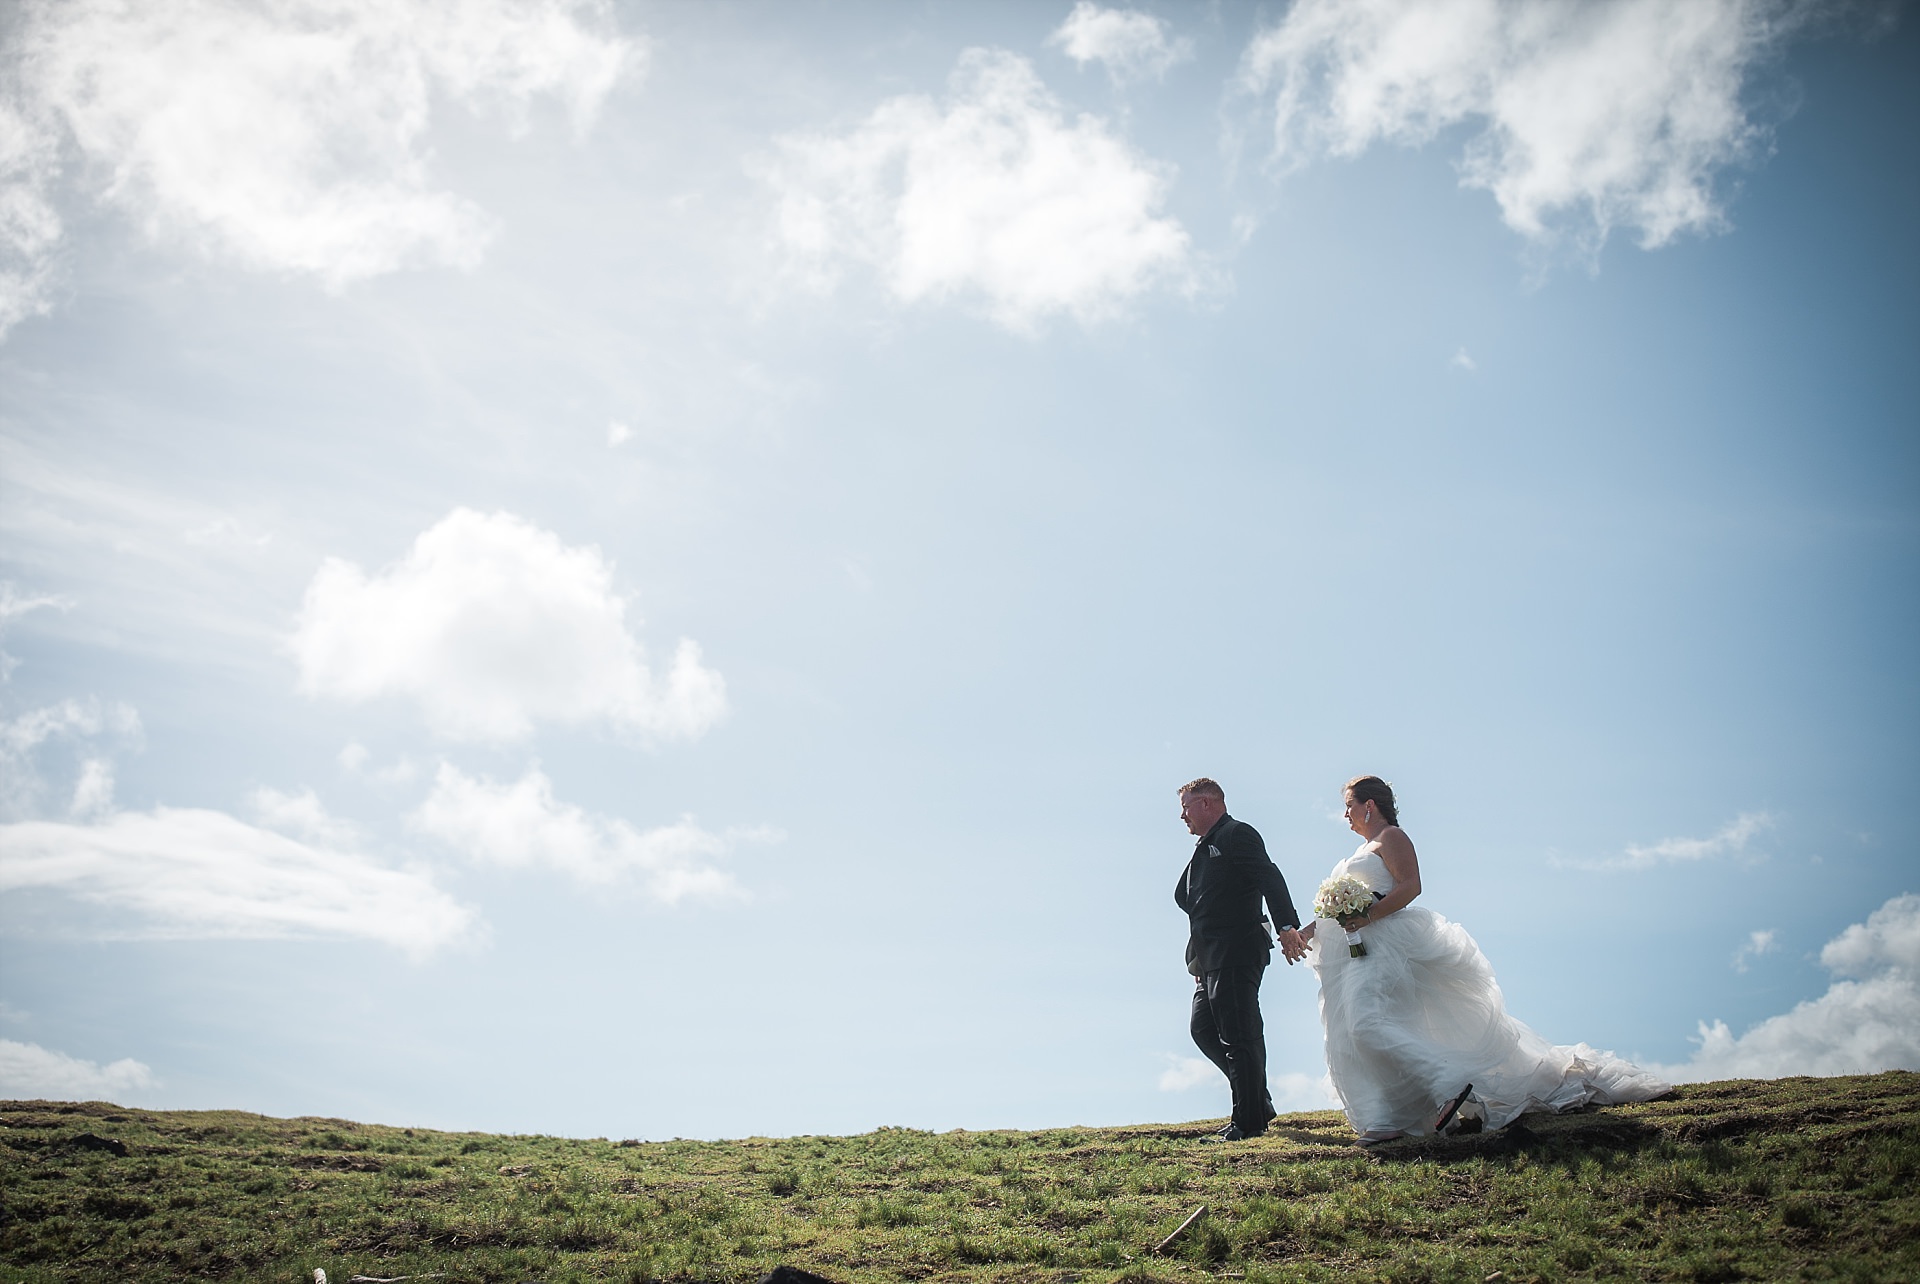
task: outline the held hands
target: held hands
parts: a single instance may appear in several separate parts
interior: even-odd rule
[[[1281,930],[1278,934],[1279,943],[1283,954],[1289,966],[1303,958],[1307,948],[1306,938],[1297,930],[1289,928]]]

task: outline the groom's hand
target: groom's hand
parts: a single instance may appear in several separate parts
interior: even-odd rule
[[[1307,948],[1305,940],[1296,929],[1288,928],[1280,931],[1278,937],[1283,954],[1289,966],[1304,957]]]

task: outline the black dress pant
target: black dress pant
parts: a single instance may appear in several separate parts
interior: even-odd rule
[[[1231,1086],[1233,1120],[1247,1136],[1263,1132],[1275,1114],[1267,1087],[1264,1030],[1258,999],[1265,965],[1221,968],[1196,979],[1190,1025],[1192,1038],[1202,1053],[1226,1075]]]

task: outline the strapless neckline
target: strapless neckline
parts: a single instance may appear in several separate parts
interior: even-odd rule
[[[1364,844],[1355,853],[1341,862],[1334,872],[1335,877],[1346,875],[1356,878],[1377,894],[1384,895],[1391,891],[1395,884],[1394,878],[1377,850],[1369,850],[1368,844]]]

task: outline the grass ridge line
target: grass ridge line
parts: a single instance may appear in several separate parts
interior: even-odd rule
[[[146,1111],[99,1102],[0,1101],[0,1284],[82,1281],[300,1280],[440,1274],[447,1281],[750,1281],[785,1263],[849,1283],[936,1280],[1143,1284],[1210,1277],[1252,1281],[1803,1280],[1920,1280],[1920,1074],[1893,1070],[1877,1075],[1690,1084],[1659,1102],[1527,1119],[1497,1134],[1407,1141],[1359,1151],[1337,1112],[1286,1115],[1254,1142],[1209,1142],[1220,1122],[948,1133],[889,1127],[856,1136],[648,1142],[434,1131],[311,1117],[281,1119],[234,1111]],[[1203,1203],[1209,1211],[1161,1257],[1148,1251]]]

